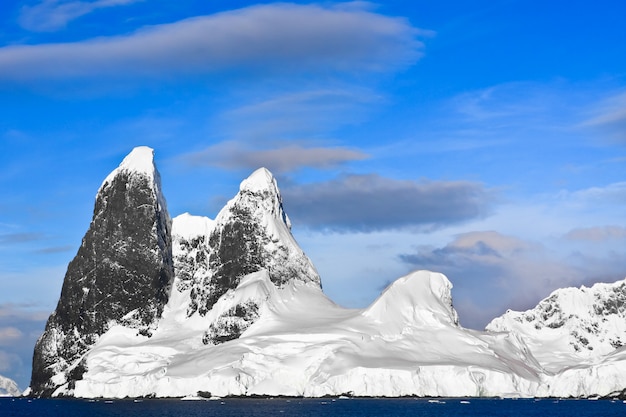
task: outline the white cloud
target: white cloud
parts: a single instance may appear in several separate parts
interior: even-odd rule
[[[5,346],[13,343],[19,339],[23,336],[22,332],[18,329],[14,327],[0,327],[0,346]]]
[[[29,30],[40,32],[53,31],[64,28],[69,22],[83,16],[91,13],[99,9],[135,3],[142,0],[107,0],[85,1],[44,0],[37,4],[32,6],[23,6],[20,11],[19,22],[22,27]]]
[[[0,372],[6,372],[12,370],[15,366],[20,364],[21,362],[20,358],[15,354],[7,352],[0,350]]]
[[[40,305],[30,304],[0,303],[0,322],[13,320],[24,321],[45,321],[48,317],[51,311],[43,310],[42,311]]]
[[[365,10],[280,3],[254,6],[145,28],[130,35],[92,39],[80,42],[32,45],[14,45],[0,48],[0,79],[19,81],[111,76],[121,77],[138,76],[173,77],[188,74],[212,73],[218,71],[253,71],[257,74],[266,71],[282,73],[292,71],[384,71],[409,64],[419,58],[422,45],[416,38],[421,32],[405,20],[381,15]]]
[[[229,137],[233,137],[239,140],[255,141],[265,143],[283,140],[306,139],[318,137],[320,133],[338,126],[350,125],[366,118],[369,109],[385,100],[381,96],[365,89],[352,86],[343,86],[332,88],[309,89],[278,93],[272,92],[272,96],[226,111],[220,118],[220,124]]]
[[[626,227],[616,226],[597,226],[599,227],[577,228],[570,231],[563,237],[569,240],[576,240],[600,242],[601,241],[621,239],[626,238]]]
[[[605,134],[619,142],[626,144],[626,92],[622,92],[605,99],[597,104],[591,113],[590,117],[581,124],[582,127],[589,127],[598,129]]]
[[[585,189],[576,191],[572,193],[565,192],[560,195],[571,198],[572,200],[595,204],[602,203],[607,204],[605,203],[621,204],[626,203],[626,182],[617,182],[619,183],[614,183],[603,186],[592,187]]]

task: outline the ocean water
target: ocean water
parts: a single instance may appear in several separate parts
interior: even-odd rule
[[[621,401],[559,400],[546,399],[542,400],[455,399],[436,400],[416,399],[289,399],[282,398],[270,399],[229,399],[202,401],[161,400],[157,399],[138,401],[129,400],[97,401],[58,399],[21,399],[0,398],[0,416],[5,417],[55,416],[90,417],[141,417],[162,416],[173,417],[177,416],[194,417],[249,417],[290,416],[301,417],[334,416],[338,417],[397,416],[415,417],[428,416],[444,417],[461,416],[559,417],[564,416],[572,417],[599,416],[606,417],[626,415],[626,404]]]

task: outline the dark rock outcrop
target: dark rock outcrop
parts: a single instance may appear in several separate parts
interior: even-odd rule
[[[188,316],[198,313],[203,316],[209,312],[221,296],[231,289],[235,289],[244,275],[267,269],[271,281],[279,287],[292,280],[298,280],[320,284],[320,278],[314,266],[298,245],[290,232],[291,224],[283,208],[282,199],[275,180],[268,170],[262,167],[241,183],[239,192],[218,215],[208,236],[204,238],[196,237],[194,250],[206,250],[205,254],[196,253],[195,260],[201,259],[202,267],[195,264],[195,270],[201,269],[204,273],[189,283],[191,288],[191,303],[188,309]]]
[[[172,257],[171,222],[160,187],[160,177],[153,163],[153,149],[142,147],[133,150],[103,183],[96,197],[93,219],[75,258],[69,263],[57,308],[48,319],[45,331],[38,341],[34,351],[32,376],[30,388],[32,396],[50,396],[61,385],[71,392],[74,382],[80,379],[85,371],[84,356],[101,335],[113,325],[118,324],[137,329],[138,333],[149,336],[156,324],[169,297],[174,275]]]

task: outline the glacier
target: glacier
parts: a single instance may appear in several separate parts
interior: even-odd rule
[[[169,294],[149,309],[158,314],[145,328],[116,317],[98,335],[79,335],[94,342],[71,359],[81,365],[81,373],[68,372],[51,376],[54,390],[32,395],[71,396],[89,398],[235,396],[322,396],[543,397],[580,397],[617,395],[626,389],[626,358],[625,281],[586,288],[557,290],[531,311],[507,313],[493,320],[483,332],[462,327],[452,303],[452,284],[444,274],[430,271],[415,271],[394,281],[367,309],[348,309],[337,305],[324,294],[319,273],[291,235],[291,221],[284,210],[276,179],[263,167],[242,182],[237,195],[212,219],[185,213],[170,220],[157,180],[151,188],[152,204],[162,214],[164,227],[158,229],[159,242],[170,243],[174,280],[163,283]],[[130,179],[158,177],[150,148],[138,148],[105,181],[96,199],[106,199],[106,186],[122,172]],[[153,218],[146,225],[157,231]],[[160,264],[170,265],[166,258]]]

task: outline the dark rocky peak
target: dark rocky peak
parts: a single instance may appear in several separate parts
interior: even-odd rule
[[[290,231],[291,223],[283,208],[282,199],[275,178],[266,168],[260,168],[242,182],[238,194],[219,212],[208,238],[208,255],[206,259],[206,273],[201,280],[194,281],[190,295],[191,301],[187,314],[191,315],[197,312],[201,315],[205,315],[222,295],[231,289],[235,289],[244,276],[264,269],[268,271],[271,281],[279,287],[293,279],[321,285],[319,276],[311,262],[298,245]]]
[[[71,390],[74,381],[79,380],[85,370],[82,359],[90,347],[112,326],[118,324],[137,329],[140,334],[149,335],[156,325],[168,300],[174,275],[172,257],[171,222],[161,190],[160,177],[153,161],[153,151],[145,146],[134,149],[104,181],[97,194],[92,221],[77,254],[68,266],[57,307],[48,320],[45,331],[35,346],[31,384],[32,394],[38,396],[50,395],[61,385]]]
[[[265,216],[266,215],[281,221],[290,229],[291,223],[283,208],[282,198],[276,180],[273,176],[270,171],[265,168],[259,168],[240,184],[240,190],[237,196],[230,203],[235,206],[244,206],[250,209],[254,213]],[[228,206],[224,209],[227,211]]]

